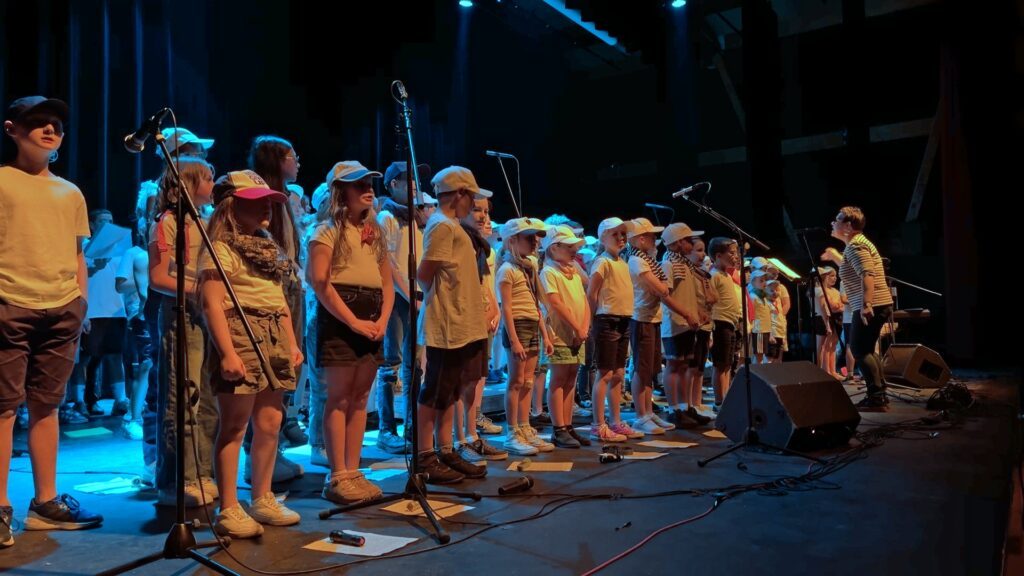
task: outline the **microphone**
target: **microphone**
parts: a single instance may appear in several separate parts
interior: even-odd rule
[[[645,203],[645,207],[653,209],[657,209],[671,211],[675,211],[672,208],[664,205],[652,203]]]
[[[708,182],[701,182],[682,189],[672,194],[672,198],[676,198],[683,197],[689,200],[689,195],[695,192],[702,192],[707,193],[710,189],[712,185]]]
[[[167,113],[170,112],[170,108],[163,108],[144,122],[138,130],[125,136],[124,141],[124,145],[127,151],[131,153],[137,153],[142,152],[145,148],[145,143],[151,134],[156,132]]]
[[[515,480],[499,487],[498,491],[500,495],[506,495],[524,492],[533,487],[534,481],[528,476],[523,476]]]
[[[394,84],[397,88],[399,96],[402,100],[408,99],[408,93],[403,83],[399,80],[395,80]]]
[[[488,150],[484,152],[488,156],[507,159],[515,159],[515,156],[511,154],[502,152]]]
[[[823,233],[827,231],[822,227],[809,227],[807,228],[803,228],[794,230],[795,234],[800,235],[805,235],[813,233]]]

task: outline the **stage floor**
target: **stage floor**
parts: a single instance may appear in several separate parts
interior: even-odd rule
[[[1019,453],[1015,439],[1016,383],[1011,377],[962,373],[977,401],[962,425],[936,434],[911,433],[892,439],[814,485],[764,493],[748,492],[726,500],[705,517],[663,533],[601,574],[901,574],[998,574],[1011,499],[1011,469]],[[529,496],[497,498],[497,487],[522,474],[505,470],[508,462],[491,462],[487,480],[463,482],[452,489],[474,490],[486,495],[480,502],[457,501],[475,507],[445,521],[453,543],[436,550],[425,519],[412,520],[372,508],[322,521],[316,515],[330,505],[318,497],[325,470],[308,465],[308,447],[289,450],[288,455],[307,466],[305,477],[286,486],[288,506],[303,515],[298,527],[268,528],[260,540],[233,542],[230,553],[249,566],[274,573],[329,569],[359,557],[302,549],[337,528],[417,539],[396,553],[410,556],[365,562],[352,567],[359,574],[581,574],[636,544],[658,528],[705,513],[715,503],[714,489],[803,474],[809,467],[805,460],[754,452],[739,452],[699,469],[695,462],[730,445],[728,440],[707,438],[698,431],[672,431],[659,439],[699,443],[695,448],[665,450],[669,454],[654,460],[599,464],[600,446],[533,457],[534,462],[572,461],[571,472],[526,472],[537,482]],[[0,570],[15,574],[91,574],[161,549],[174,509],[154,507],[155,493],[134,490],[118,494],[89,494],[74,487],[121,477],[129,480],[141,472],[141,445],[100,430],[98,436],[62,439],[58,486],[106,517],[102,528],[79,532],[24,532],[19,529],[33,491],[28,456],[13,459],[10,486],[17,521],[16,546],[0,550]],[[543,504],[564,502],[562,495],[608,495],[639,496],[688,489],[710,490],[706,496],[680,495],[643,498],[591,499],[570,503],[541,518],[508,524],[541,513]],[[925,416],[924,405],[895,401],[889,414],[865,414],[861,429]],[[205,574],[211,572],[190,561],[160,561],[132,572],[138,574]],[[373,434],[367,434],[364,465],[389,458],[373,447]],[[385,491],[400,491],[405,481],[404,471],[382,481]],[[222,550],[212,555],[220,562],[246,572]],[[200,529],[198,538],[209,538],[209,530]],[[202,510],[191,514],[205,522]]]

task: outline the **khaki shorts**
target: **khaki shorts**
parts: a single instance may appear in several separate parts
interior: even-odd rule
[[[225,312],[233,347],[245,366],[246,374],[243,379],[232,381],[224,380],[221,371],[221,357],[212,340],[208,344],[206,358],[211,384],[215,393],[222,394],[256,394],[266,389],[275,390],[296,390],[296,378],[291,359],[292,341],[282,313],[245,309],[246,315],[272,371],[270,378],[266,377],[258,357],[245,331],[240,318],[232,308]]]

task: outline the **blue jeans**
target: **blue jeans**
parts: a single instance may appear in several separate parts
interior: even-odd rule
[[[403,395],[405,402],[405,422],[407,434],[412,421],[411,416],[414,402],[410,401],[410,390],[414,381],[418,382],[423,378],[418,363],[413,359],[405,358],[410,342],[415,344],[416,335],[409,330],[409,303],[396,293],[393,310],[389,319],[384,340],[384,363],[378,370],[378,380],[376,388],[376,403],[379,420],[379,430],[397,433],[397,425],[394,412],[394,387],[400,369],[403,386]]]

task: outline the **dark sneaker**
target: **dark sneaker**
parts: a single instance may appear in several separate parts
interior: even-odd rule
[[[555,427],[551,435],[550,440],[555,446],[560,448],[579,449],[581,445],[569,432],[566,427]]]
[[[456,451],[443,451],[438,454],[440,462],[466,478],[473,479],[480,479],[486,477],[487,473],[487,466],[481,466],[465,461]]]
[[[486,384],[497,384],[503,382],[505,379],[504,374],[499,370],[489,370],[486,380]]]
[[[460,482],[465,479],[465,475],[451,468],[440,460],[438,456],[434,451],[422,453],[417,456],[419,469],[426,477],[426,482],[433,484],[448,484]]]
[[[572,437],[583,446],[591,446],[592,444],[591,440],[579,434],[578,433],[573,426],[568,426],[567,430]]]
[[[102,515],[91,513],[81,507],[77,500],[67,494],[62,494],[52,500],[44,503],[37,503],[33,498],[24,526],[26,530],[49,530],[53,529],[68,530],[77,530],[97,526],[102,523],[103,519]]]
[[[674,410],[669,416],[669,422],[679,429],[691,429],[699,426],[698,422],[689,416],[686,412],[679,410]]]
[[[863,398],[856,406],[859,411],[868,412],[884,412],[888,411],[888,399],[883,395],[876,395]]]
[[[293,417],[286,420],[282,429],[280,436],[284,443],[291,447],[305,446],[309,441],[309,437],[299,424],[297,419]]]
[[[529,423],[536,428],[541,428],[546,426],[551,425],[552,422],[549,413],[543,411],[536,415],[531,412],[529,419]]]
[[[684,410],[684,414],[701,426],[707,425],[711,422],[711,418],[703,415],[698,412],[693,406],[689,406],[685,412]]]
[[[508,458],[508,453],[507,451],[487,443],[483,438],[479,438],[471,444],[472,449],[478,454],[486,460],[490,460],[494,461],[499,460],[504,460]]]
[[[13,530],[11,525],[13,516],[13,508],[9,506],[0,506],[0,548],[12,547],[14,543]]]
[[[89,418],[75,410],[73,405],[65,404],[59,408],[58,416],[59,424],[64,426],[85,424],[89,422]]]
[[[130,409],[129,399],[125,399],[114,402],[111,412],[111,416],[122,416],[128,413]]]
[[[389,430],[381,430],[378,434],[376,445],[381,450],[390,454],[402,454],[406,452],[406,443],[404,439],[398,436]]]
[[[86,407],[86,412],[89,417],[100,417],[105,415],[105,413],[101,407],[97,404],[91,404]]]

